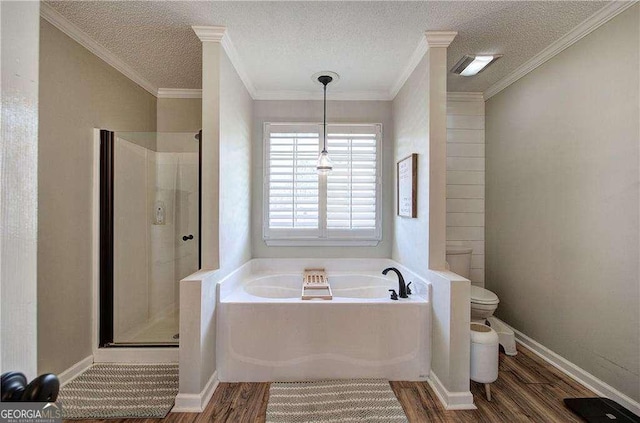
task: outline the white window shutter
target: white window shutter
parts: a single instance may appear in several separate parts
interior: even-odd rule
[[[378,218],[378,136],[377,125],[358,125],[352,126],[332,125],[328,127],[327,147],[331,158],[334,164],[333,171],[327,175],[327,228],[329,235],[338,236],[375,237]]]
[[[308,240],[309,244],[290,244],[295,245],[315,245],[313,241],[324,242],[333,240],[337,243],[358,240],[381,240],[380,191],[380,150],[381,126],[377,124],[345,125],[328,125],[327,148],[334,165],[333,170],[326,176],[319,176],[316,169],[317,160],[322,143],[322,126],[318,124],[273,124],[265,124],[265,170],[264,174],[265,188],[265,215],[263,231],[265,240]]]

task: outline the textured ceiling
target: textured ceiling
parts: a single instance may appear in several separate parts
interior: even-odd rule
[[[294,2],[182,1],[178,2],[136,1],[70,1],[48,3],[65,17],[159,88],[201,88],[201,45],[190,25],[225,25],[248,77],[258,91],[309,90],[318,89],[309,77],[319,70],[331,70],[340,74],[341,81],[331,88],[334,92],[388,92],[407,65],[425,30],[455,30],[458,35],[448,50],[450,68],[464,53],[500,53],[505,56],[477,77],[466,78],[450,74],[448,91],[483,91],[502,78],[604,6],[606,2],[583,1],[407,2],[360,1],[352,2]]]

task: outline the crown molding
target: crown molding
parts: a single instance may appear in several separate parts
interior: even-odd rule
[[[128,65],[103,46],[95,41],[87,34],[46,3],[40,2],[40,16],[88,50],[150,93],[157,97],[157,87],[151,82],[143,77],[130,66]]]
[[[158,88],[157,98],[171,98],[175,99],[194,98],[202,98],[202,89],[187,89],[165,88]]]
[[[256,91],[255,87],[252,82],[240,57],[228,34],[226,34],[222,39],[221,44],[233,66],[241,79],[250,95],[254,99],[256,99]]]
[[[95,41],[87,34],[46,3],[41,2],[40,15],[54,26],[131,80],[158,98],[201,98],[201,89],[189,89],[159,88],[145,78],[103,46]],[[257,91],[251,80],[224,26],[192,26],[193,30],[202,42],[216,42],[220,43],[250,95],[255,100],[322,100],[322,93],[318,91]],[[392,101],[421,60],[431,44],[426,41],[428,33],[433,43],[451,41],[456,33],[449,31],[428,31],[420,40],[407,65],[389,92],[383,91],[368,91],[338,92],[330,94],[330,100],[341,101]]]
[[[570,31],[562,37],[551,44],[543,50],[504,78],[489,87],[484,93],[484,99],[487,100],[500,92],[546,62],[583,38],[613,18],[629,8],[638,2],[638,0],[633,0],[629,1],[612,1]]]
[[[406,65],[392,86],[387,97],[391,100],[395,98],[403,86],[420,62],[430,47],[448,47],[458,33],[454,31],[426,31],[423,37],[421,37],[419,42]]]
[[[429,47],[448,47],[457,35],[457,31],[425,31],[425,37],[426,41]]]
[[[192,28],[202,42],[217,42],[221,44],[229,59],[252,99],[256,99],[256,90],[248,75],[239,55],[228,34],[225,27],[221,26],[192,26]]]
[[[222,26],[195,26],[195,25],[191,27],[202,42],[221,42],[226,32],[226,27]]]
[[[254,100],[323,100],[323,93],[319,90],[315,91],[293,90],[263,91],[255,92]],[[349,91],[345,92],[328,92],[328,101],[387,101],[391,100],[387,91]]]
[[[484,102],[484,97],[482,92],[447,92],[447,101],[466,102],[476,102],[480,101]]]
[[[389,98],[394,99],[417,66],[425,55],[429,47],[426,40],[426,37],[422,36],[416,48],[412,54],[409,61],[400,74],[394,84],[393,84],[389,93]]]

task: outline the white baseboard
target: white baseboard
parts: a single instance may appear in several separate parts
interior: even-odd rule
[[[150,364],[155,363],[178,363],[179,348],[99,348],[94,351],[94,363],[146,363]]]
[[[93,355],[87,357],[76,363],[58,375],[57,375],[61,386],[65,385],[83,372],[87,369],[93,364],[94,360]]]
[[[640,403],[614,388],[583,369],[574,364],[516,329],[511,328],[514,332],[518,343],[525,347],[544,360],[593,392],[600,396],[608,398],[617,402],[637,415],[640,415]]]
[[[428,380],[428,382],[434,392],[446,410],[472,410],[477,409],[473,401],[473,396],[470,391],[462,392],[451,392],[447,390],[433,371],[431,371]]]
[[[199,413],[204,411],[219,383],[216,370],[203,389],[199,394],[183,394],[179,393],[176,397],[175,404],[171,412],[184,412]]]

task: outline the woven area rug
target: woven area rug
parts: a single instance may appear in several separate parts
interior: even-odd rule
[[[272,383],[270,387],[266,418],[266,423],[287,423],[320,422],[326,423],[341,422],[408,422],[403,410],[388,382],[383,380],[337,380],[331,381],[288,383]]]
[[[98,364],[92,366],[76,378],[60,389],[58,401],[62,403],[63,416],[67,419],[93,419],[138,417],[151,418],[161,418],[166,416],[173,406],[178,389],[178,366],[173,364],[134,365],[126,364]]]

